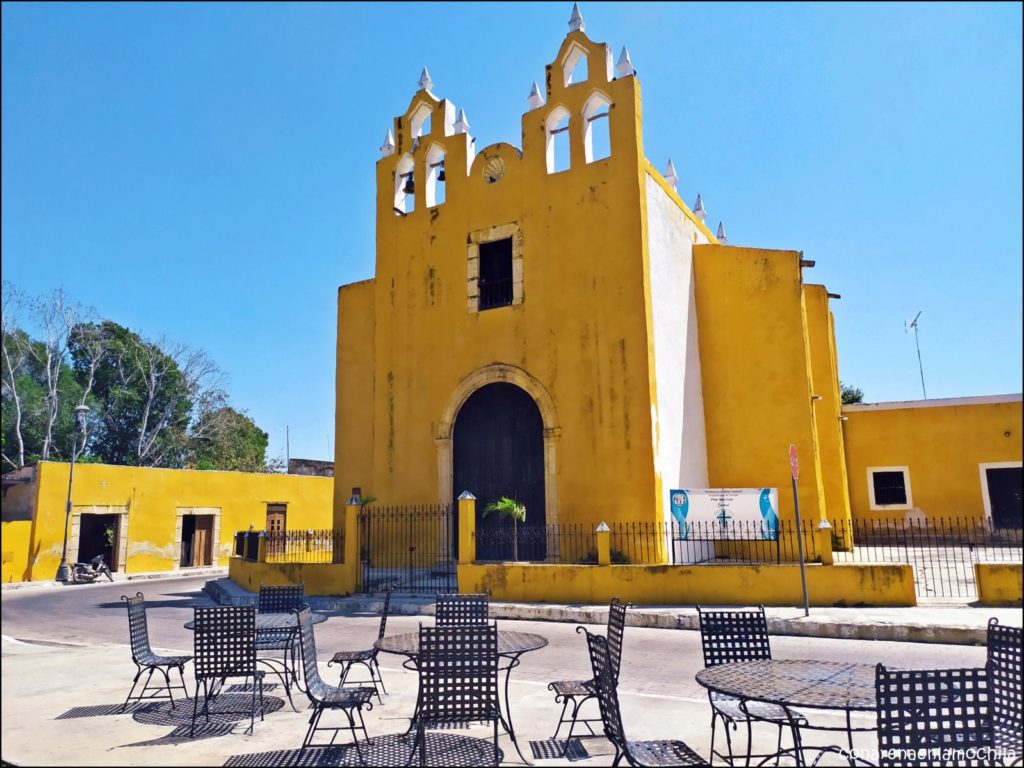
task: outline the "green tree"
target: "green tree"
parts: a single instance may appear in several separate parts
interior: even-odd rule
[[[489,503],[483,510],[483,517],[486,517],[492,513],[497,513],[504,517],[513,519],[513,560],[518,561],[517,542],[517,526],[519,522],[525,522],[526,518],[526,508],[516,500],[508,497],[503,496],[497,501]]]
[[[191,452],[190,463],[194,468],[254,472],[266,471],[266,451],[269,440],[268,434],[260,429],[246,414],[226,406],[202,414],[195,422],[190,436]]]
[[[861,389],[840,382],[841,396],[841,400],[842,404],[854,404],[863,402],[864,394]]]

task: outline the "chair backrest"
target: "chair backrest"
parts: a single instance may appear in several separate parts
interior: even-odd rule
[[[499,718],[498,693],[498,676],[497,625],[483,623],[441,627],[420,627],[417,665],[419,672],[419,694],[418,711],[421,720],[435,722],[460,722],[493,721]]]
[[[990,765],[994,755],[990,752],[992,737],[988,676],[984,669],[888,670],[881,663],[876,666],[875,687],[879,761],[880,766],[924,766],[940,764],[971,765]]]
[[[611,655],[607,638],[589,631],[585,627],[577,626],[576,632],[585,632],[589,651],[595,688],[606,738],[620,750],[625,750],[626,741],[617,694],[617,682],[611,660]]]
[[[148,636],[148,624],[143,593],[139,592],[133,597],[122,595],[120,599],[125,600],[128,613],[131,651],[133,659],[137,661],[147,654],[152,654]]]
[[[255,606],[239,606],[195,607],[194,633],[195,639],[195,674],[197,678],[252,675],[256,669],[255,633]]]
[[[767,623],[764,607],[759,606],[757,611],[709,610],[697,605],[705,667],[712,667],[727,663],[771,659],[771,654]]]
[[[489,612],[489,594],[440,594],[436,601],[435,620],[436,626],[478,625],[487,623]]]
[[[618,680],[621,659],[626,610],[632,604],[622,602],[616,597],[611,600],[607,629],[607,638],[611,667],[614,679]]]
[[[1022,658],[1022,639],[1024,632],[1021,627],[1013,627],[999,624],[997,618],[991,618],[988,623],[987,640],[987,665],[992,701],[992,719],[995,726],[1010,733],[1021,734],[1024,730],[1024,713],[1022,713],[1022,696],[1024,696],[1024,658]]]
[[[261,584],[259,596],[258,609],[260,613],[291,613],[302,606],[305,602],[304,591],[304,585],[270,586]]]
[[[320,675],[317,663],[317,652],[310,608],[306,605],[295,610],[298,626],[300,651],[307,696],[314,702],[322,701],[327,687]]]
[[[385,635],[387,620],[388,619],[390,602],[392,594],[392,590],[390,588],[386,593],[384,604],[382,610],[381,619],[379,627],[378,639],[383,639]]]

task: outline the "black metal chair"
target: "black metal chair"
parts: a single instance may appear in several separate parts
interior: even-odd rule
[[[309,726],[301,748],[333,745],[339,731],[350,731],[362,764],[363,758],[356,731],[361,728],[367,741],[368,736],[362,714],[363,708],[372,709],[373,688],[365,687],[344,689],[324,682],[319,673],[314,632],[309,607],[305,606],[295,611],[298,628],[298,641],[305,680],[305,691],[314,711],[309,720]],[[343,711],[348,721],[348,725],[339,727],[319,727],[320,718],[327,709]],[[329,744],[312,744],[317,731],[333,731]],[[360,725],[356,726],[354,713],[358,715]]]
[[[139,592],[133,597],[122,595],[121,599],[126,601],[128,614],[132,660],[137,669],[131,689],[121,709],[122,713],[132,700],[137,683],[143,672],[149,670],[143,689],[134,698],[138,702],[168,698],[174,709],[173,689],[180,689],[188,697],[183,671],[185,664],[192,660],[192,656],[159,656],[151,650],[149,639],[146,609],[143,593]],[[154,687],[149,696],[145,695],[150,683],[154,671],[158,671],[165,677],[165,687]],[[181,685],[171,685],[169,677],[171,668],[177,668],[181,677]]]
[[[295,647],[297,635],[297,626],[287,628],[257,629],[256,636],[257,661],[267,666],[281,681],[285,688],[286,696],[294,708],[290,691],[292,681],[297,682],[295,670]],[[269,586],[261,584],[258,603],[258,612],[262,614],[292,614],[305,604],[304,585]],[[281,659],[258,655],[262,651],[281,651]],[[289,666],[289,654],[293,663]]]
[[[483,594],[441,594],[437,596],[435,608],[435,623],[437,627],[446,626],[487,624],[489,613],[489,594]]]
[[[878,663],[875,682],[879,764],[883,766],[906,766],[959,765],[984,766],[999,764],[998,755],[993,750],[992,721],[989,675],[985,669],[890,670]]]
[[[263,720],[263,671],[256,669],[255,630],[255,606],[202,607],[196,606],[194,610],[195,662],[196,687],[190,736],[194,736],[199,697],[199,686],[203,685],[204,713],[208,723],[210,700],[219,693],[218,680],[222,687],[226,679],[240,677],[246,680],[252,678],[252,698],[249,733],[254,729],[257,690],[259,694],[261,721]]]
[[[501,718],[498,693],[497,625],[484,623],[453,626],[420,627],[417,664],[419,672],[419,694],[411,727],[416,731],[409,764],[419,749],[421,766],[426,765],[426,733],[428,729],[465,727],[469,723],[488,722],[493,724],[494,766],[499,765],[498,726]]]
[[[993,737],[994,746],[1007,758],[1014,758],[1013,764],[1020,764],[1024,758],[1024,717],[1022,713],[1022,698],[1024,694],[1024,659],[1022,655],[1022,640],[1024,632],[1021,627],[1013,627],[999,624],[995,617],[988,622],[987,639],[987,668],[990,682]]]
[[[552,739],[556,741],[562,725],[566,723],[570,724],[563,755],[568,750],[570,742],[574,736],[574,729],[577,723],[583,723],[589,731],[589,735],[597,735],[590,723],[602,723],[601,718],[578,718],[579,712],[584,702],[597,697],[592,678],[588,680],[563,680],[550,682],[547,687],[556,694],[555,702],[564,704],[557,727]],[[626,610],[632,604],[623,604],[616,596],[610,603],[607,627],[607,637],[613,676],[618,679],[622,648]],[[570,717],[566,718],[566,713],[571,704],[572,709]]]
[[[378,699],[382,704],[381,691],[387,693],[381,674],[377,658],[379,651],[375,648],[361,650],[349,651],[340,651],[334,654],[328,665],[337,664],[341,665],[339,687],[343,687],[347,685],[361,685],[364,681],[347,681],[348,675],[354,664],[361,664],[369,670],[371,684]],[[378,641],[385,636],[386,627],[392,590],[388,590],[385,597],[378,632]]]
[[[759,606],[757,611],[728,610],[709,610],[697,605],[705,668],[730,663],[771,659],[770,642],[764,606]],[[735,760],[730,729],[737,730],[739,723],[745,723],[747,732],[747,745],[745,765],[749,766],[753,757],[767,758],[772,755],[752,755],[752,723],[759,721],[770,722],[778,727],[777,754],[781,751],[783,729],[787,725],[806,725],[806,718],[797,711],[774,704],[745,700],[709,690],[709,699],[712,709],[712,733],[710,759],[721,758],[732,765]],[[715,750],[716,725],[721,718],[727,741],[727,755]]]
[[[595,694],[599,704],[605,735],[615,748],[615,756],[612,764],[613,768],[619,764],[624,756],[630,766],[710,766],[708,762],[682,741],[672,740],[631,741],[627,739],[623,727],[617,691],[617,680],[612,663],[608,639],[592,632],[581,626],[576,629],[586,634],[592,667]]]

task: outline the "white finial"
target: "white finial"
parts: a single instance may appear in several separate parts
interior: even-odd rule
[[[616,65],[616,73],[618,77],[634,76],[636,72],[632,64],[627,48],[623,46],[620,56]]]
[[[728,240],[724,226],[724,224],[720,221],[719,223],[716,237],[720,244],[728,244]]]
[[[418,83],[420,89],[429,91],[432,89],[433,85],[430,75],[426,66],[424,66],[421,73]]]
[[[381,157],[386,157],[394,153],[395,149],[394,137],[391,129],[388,129],[383,143],[380,147]]]
[[[468,133],[470,127],[464,109],[460,107],[456,120],[454,124],[453,129],[456,134]]]
[[[679,179],[671,157],[668,161],[664,174],[664,178],[673,189],[676,189]]]
[[[578,3],[574,3],[572,11],[571,17],[568,23],[570,32],[578,31],[585,32],[585,24],[579,9]]]
[[[703,222],[705,221],[707,216],[700,193],[698,193],[693,208],[693,213]]]
[[[538,83],[534,80],[528,98],[528,103],[531,109],[536,109],[543,105],[543,98],[540,91]]]

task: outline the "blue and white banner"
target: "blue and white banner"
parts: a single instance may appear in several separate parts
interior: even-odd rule
[[[678,489],[670,491],[670,505],[674,523],[678,526],[677,538],[683,540],[690,538],[744,540],[778,540],[778,488],[718,488],[714,489]]]

